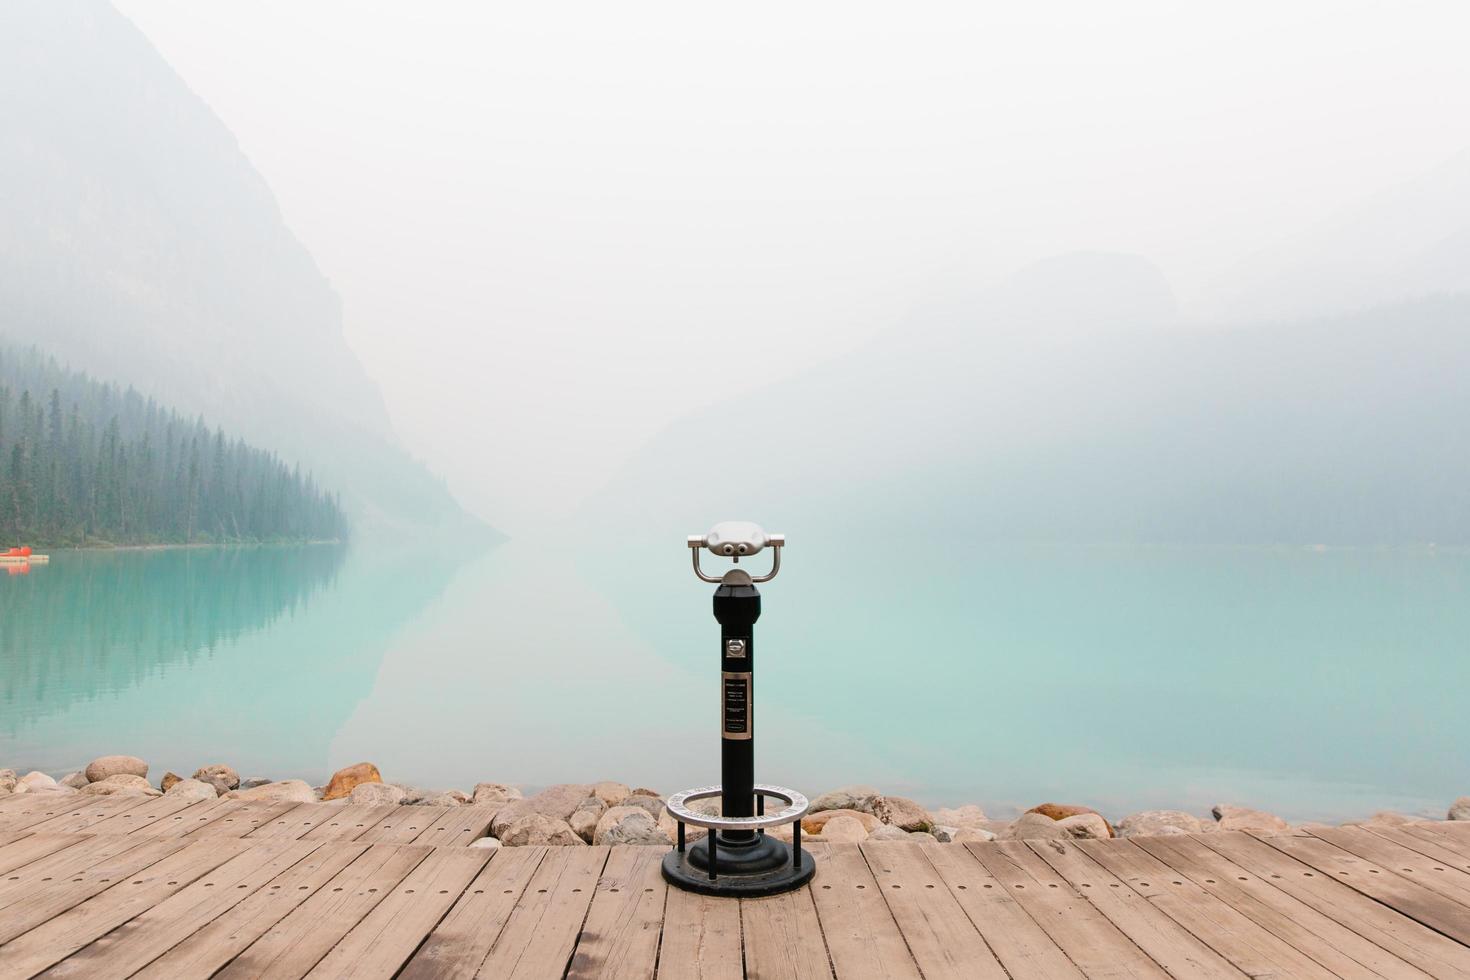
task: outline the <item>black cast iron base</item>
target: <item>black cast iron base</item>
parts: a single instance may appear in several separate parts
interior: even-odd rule
[[[748,841],[727,842],[722,839],[716,844],[716,876],[710,877],[708,836],[692,844],[685,851],[671,850],[662,861],[662,874],[670,884],[696,893],[716,896],[757,897],[779,894],[801,887],[814,877],[816,869],[812,856],[804,849],[799,852],[800,864],[793,866],[790,846],[767,835],[759,835]]]

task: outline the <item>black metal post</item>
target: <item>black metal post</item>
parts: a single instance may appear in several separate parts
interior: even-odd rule
[[[753,689],[753,626],[760,615],[760,594],[754,585],[721,584],[713,596],[714,615],[721,627],[722,697],[721,750],[722,778],[722,815],[728,817],[754,816]],[[726,844],[748,843],[756,835],[751,830],[728,830],[720,833]]]

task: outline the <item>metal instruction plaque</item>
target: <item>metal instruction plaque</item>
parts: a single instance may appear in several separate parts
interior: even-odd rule
[[[752,738],[751,723],[751,682],[752,674],[748,672],[722,672],[722,738],[734,740],[747,740]]]

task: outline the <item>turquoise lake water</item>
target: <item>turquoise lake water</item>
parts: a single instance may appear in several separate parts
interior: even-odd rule
[[[977,801],[1000,814],[1045,800],[1089,803],[1114,816],[1149,806],[1204,809],[1221,800],[1261,806],[1293,819],[1345,819],[1385,808],[1440,814],[1452,798],[1470,792],[1470,756],[1464,745],[1470,675],[1470,555],[1429,552],[997,548],[947,555],[897,555],[857,574],[792,548],[780,577],[768,586],[757,636],[757,777],[812,792],[863,781],[937,805]],[[339,765],[374,760],[390,780],[461,789],[485,779],[535,785],[612,778],[668,791],[718,781],[716,630],[706,587],[692,578],[681,541],[637,557],[633,570],[581,556],[573,545],[544,540],[473,553],[351,546],[58,554],[26,575],[0,576],[0,766],[65,773],[106,752],[142,755],[158,775],[227,760],[249,775],[322,779]]]

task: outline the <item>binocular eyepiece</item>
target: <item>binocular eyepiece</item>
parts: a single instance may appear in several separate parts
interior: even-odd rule
[[[786,541],[783,534],[768,534],[754,522],[732,521],[718,523],[706,534],[688,536],[687,544],[692,553],[694,572],[702,580],[713,584],[724,580],[706,575],[700,567],[699,551],[707,549],[711,554],[728,558],[737,563],[743,557],[748,557],[770,548],[773,558],[772,570],[765,576],[749,578],[752,583],[762,583],[772,580],[779,570],[781,551]],[[733,569],[726,575],[736,573]]]

